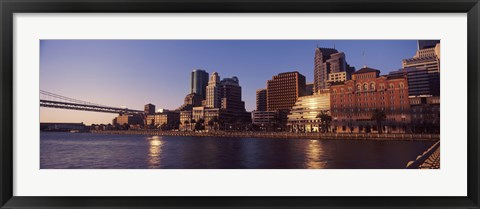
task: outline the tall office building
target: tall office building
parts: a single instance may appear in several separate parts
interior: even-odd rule
[[[267,110],[269,111],[290,110],[297,100],[297,98],[304,95],[306,83],[305,82],[305,76],[296,71],[294,72],[289,72],[281,73],[277,75],[272,77],[272,79],[267,81]]]
[[[440,73],[435,71],[430,73],[427,68],[423,67],[408,67],[410,68],[405,68],[395,71],[390,72],[388,76],[401,76],[403,75],[407,77],[408,85],[409,96],[431,95],[436,96],[440,96]]]
[[[208,83],[209,77],[208,79],[209,75],[206,71],[199,69],[194,69],[191,73],[191,93],[194,93],[198,95],[202,98],[202,100],[206,99],[206,87]]]
[[[440,43],[440,40],[418,40],[417,43],[418,50],[429,48],[435,48],[433,47],[437,46],[435,45]]]
[[[344,52],[339,52],[335,49],[327,48],[319,48],[317,47],[315,51],[314,66],[314,92],[324,89],[328,88],[330,86],[329,79],[329,74],[333,73],[346,72],[345,78],[350,78],[351,73],[355,72],[355,69],[347,64]]]
[[[217,72],[213,72],[206,88],[206,105],[204,105],[208,108],[219,108],[221,105],[220,90],[220,78]]]
[[[221,108],[224,109],[228,109],[226,110],[245,112],[245,104],[243,100],[242,102],[241,86],[239,84],[239,79],[235,76],[231,77],[233,78],[225,78],[220,81],[220,86]]]
[[[440,43],[436,43],[435,46],[428,48],[419,48],[416,53],[413,58],[405,59],[403,60],[402,65],[403,68],[415,67],[418,68],[426,68],[428,72],[440,72]],[[428,46],[426,45],[422,45],[422,47]],[[419,47],[421,42],[419,40]]]
[[[313,89],[315,88],[313,86],[315,85],[312,83],[306,83],[305,94],[306,95],[313,95],[314,91]]]
[[[256,92],[256,110],[259,111],[266,111],[267,109],[267,90],[265,89],[258,89]]]

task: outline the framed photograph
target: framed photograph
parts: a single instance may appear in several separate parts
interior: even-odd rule
[[[1,1],[1,53],[0,208],[312,208],[479,208],[478,114],[479,0],[453,1],[337,1],[171,1],[157,0],[140,2],[128,1]]]

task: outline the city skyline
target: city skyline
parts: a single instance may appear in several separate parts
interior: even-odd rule
[[[279,73],[297,71],[306,76],[306,82],[313,82],[314,56],[316,46],[334,48],[345,53],[347,62],[358,70],[364,65],[381,70],[381,74],[387,74],[402,67],[402,60],[413,56],[417,49],[417,40],[386,40],[382,41],[354,40],[282,40],[275,41],[259,40],[218,40],[214,41],[198,40],[179,41],[169,40],[42,40],[40,46],[40,89],[86,101],[112,106],[125,106],[131,109],[141,109],[147,103],[155,104],[157,108],[175,109],[182,105],[184,97],[190,92],[190,74],[193,69],[203,69],[209,73],[218,72],[222,78],[237,76],[242,87],[242,98],[245,102],[247,111],[255,110],[256,89],[266,88],[266,82]],[[96,123],[110,123],[115,114],[94,113],[77,111],[41,108],[40,122],[83,122],[87,124]]]

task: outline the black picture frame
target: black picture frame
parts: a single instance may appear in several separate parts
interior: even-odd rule
[[[1,50],[0,61],[1,65],[0,104],[0,154],[1,158],[0,171],[0,208],[188,208],[344,208],[479,208],[479,130],[479,84],[480,79],[479,68],[479,20],[480,6],[478,0],[416,0],[412,1],[390,0],[339,0],[335,1],[327,0],[232,0],[228,1],[212,0],[87,0],[83,1],[75,0],[0,0],[1,16]],[[296,13],[453,13],[468,13],[468,18],[468,178],[468,195],[464,197],[302,197],[29,197],[13,196],[13,120],[13,110],[15,106],[13,99],[13,13],[116,13],[118,12],[135,13],[152,13],[156,12],[175,13],[199,13],[203,12],[254,13],[262,12],[271,13],[289,12]]]

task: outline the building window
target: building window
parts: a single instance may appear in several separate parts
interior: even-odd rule
[[[404,87],[404,83],[402,81],[399,85],[399,86],[402,90]]]
[[[368,86],[366,82],[363,86],[363,90],[366,90],[364,91],[368,90]]]
[[[361,91],[361,85],[359,84],[357,84],[357,91]]]
[[[370,83],[370,88],[371,90],[375,90],[375,83],[371,82],[373,83]]]
[[[394,84],[389,84],[389,89],[393,89],[394,88]]]

